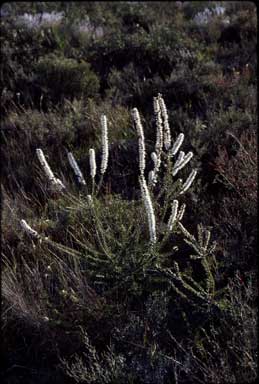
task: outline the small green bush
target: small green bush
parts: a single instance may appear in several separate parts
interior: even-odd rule
[[[71,100],[75,98],[96,96],[99,89],[99,81],[97,75],[90,69],[90,64],[82,60],[79,62],[74,59],[53,54],[40,58],[40,59],[35,66],[36,79],[44,91],[45,96],[55,102],[60,101],[66,98]]]

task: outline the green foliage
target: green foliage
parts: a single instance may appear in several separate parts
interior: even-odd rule
[[[75,60],[71,58],[67,58],[54,55],[49,55],[39,60],[35,67],[35,69],[37,80],[44,91],[45,97],[49,97],[55,102],[58,100],[62,100],[65,98],[70,99],[84,97],[92,97],[98,92],[99,84],[97,76],[91,71],[89,64],[83,61],[79,63]]]

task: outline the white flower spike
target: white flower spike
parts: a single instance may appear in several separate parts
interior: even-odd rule
[[[42,150],[38,148],[36,151],[37,156],[44,170],[49,182],[50,182],[52,188],[54,192],[55,191],[61,192],[65,187],[61,180],[55,177],[46,159]]]
[[[26,233],[35,238],[40,238],[40,236],[37,231],[33,230],[27,223],[23,218],[20,222],[21,226]]]
[[[133,108],[132,113],[133,120],[135,124],[138,135],[139,156],[139,164],[140,174],[142,175],[144,174],[145,166],[145,159],[146,155],[145,148],[145,143],[143,127],[141,123],[140,117],[137,108]]]
[[[170,154],[171,156],[175,156],[177,153],[183,142],[184,138],[184,134],[182,133],[180,133],[177,138],[171,150],[170,149]]]
[[[90,150],[89,148],[89,158],[90,168],[90,172],[92,179],[94,179],[96,175],[96,168],[97,170],[96,164],[96,160],[95,151],[92,147]]]
[[[197,170],[192,170],[186,181],[182,186],[182,188],[180,194],[182,194],[188,190],[192,184],[197,174]]]
[[[177,216],[178,208],[179,204],[178,200],[174,200],[172,205],[172,209],[170,217],[168,223],[168,229],[171,231],[176,220]]]
[[[167,110],[164,100],[160,94],[159,93],[158,97],[161,113],[163,119],[164,127],[164,146],[167,151],[171,146],[171,136]]]
[[[109,149],[108,146],[108,134],[107,121],[107,117],[104,115],[102,115],[101,118],[102,137],[102,158],[101,162],[100,173],[103,175],[105,172],[107,168],[108,164]]]
[[[140,184],[143,201],[146,209],[148,220],[150,237],[150,241],[151,243],[155,243],[157,239],[156,236],[156,223],[154,211],[151,199],[145,178],[142,176],[140,176]]]
[[[67,155],[69,163],[75,174],[79,183],[79,184],[86,185],[86,183],[81,171],[72,153],[73,152],[68,152]]]

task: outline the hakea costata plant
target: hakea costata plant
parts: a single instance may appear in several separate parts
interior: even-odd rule
[[[158,96],[154,98],[153,103],[156,126],[156,138],[155,149],[151,154],[151,158],[154,165],[152,170],[149,171],[148,178],[148,187],[146,183],[144,174],[146,161],[145,142],[144,132],[139,113],[136,107],[132,112],[133,121],[138,134],[139,146],[139,157],[140,185],[142,196],[146,210],[148,221],[150,237],[150,242],[154,244],[157,240],[156,229],[156,220],[152,201],[149,189],[149,187],[152,191],[152,187],[157,184],[162,161],[166,162],[167,174],[171,180],[172,187],[176,183],[173,179],[178,173],[182,169],[189,163],[193,156],[192,152],[185,153],[179,150],[184,140],[184,134],[180,133],[173,144],[172,143],[168,115],[166,105],[160,93]],[[175,197],[180,196],[190,188],[197,174],[197,170],[193,169],[184,183],[181,178],[176,185],[179,187],[174,190]],[[178,206],[178,200],[174,199],[172,203],[172,212],[169,221],[168,228],[172,230],[174,221],[176,220],[176,214]],[[173,160],[179,152],[178,156],[174,162]]]
[[[78,244],[74,249],[53,242],[40,235],[22,219],[21,224],[25,232],[35,240],[41,239],[41,245],[45,242],[55,247],[74,256],[83,257],[89,264],[89,268],[102,282],[107,279],[115,284],[118,276],[124,276],[125,284],[128,280],[135,279],[135,274],[141,274],[144,270],[159,274],[162,278],[167,280],[170,286],[181,292],[183,298],[187,296],[199,299],[204,298],[206,304],[213,295],[215,290],[211,269],[215,264],[213,257],[214,245],[210,245],[210,232],[201,226],[198,229],[198,240],[181,224],[186,208],[186,204],[180,201],[183,195],[192,185],[197,174],[197,169],[191,169],[185,181],[179,176],[184,168],[188,166],[193,156],[192,152],[185,153],[181,149],[184,139],[184,134],[180,133],[173,142],[171,134],[168,115],[165,103],[160,93],[153,101],[156,130],[154,149],[150,154],[153,166],[149,173],[146,169],[147,158],[144,129],[137,108],[132,109],[132,117],[138,140],[138,150],[139,183],[142,200],[121,201],[116,197],[110,196],[111,204],[107,205],[107,199],[97,198],[101,183],[108,166],[109,152],[107,119],[105,115],[101,115],[101,150],[102,156],[99,170],[96,164],[95,151],[92,147],[89,151],[90,175],[92,182],[92,194],[88,194],[86,179],[83,175],[72,153],[68,153],[68,160],[77,178],[78,182],[84,186],[86,194],[81,194],[77,200],[67,193],[63,193],[64,199],[68,199],[67,207],[75,204],[83,217],[84,224],[80,222],[81,227],[72,234],[70,230],[71,242]],[[206,277],[206,281],[203,286],[197,283],[190,275],[186,275],[179,270],[178,265],[174,264],[172,269],[165,271],[163,264],[169,254],[171,258],[178,249],[179,238],[183,239],[190,248],[195,251],[196,255],[190,255],[192,260],[200,263]],[[50,182],[56,185],[60,185],[50,169],[41,151],[37,150],[40,155],[41,163]],[[100,176],[99,183],[95,189],[95,179],[98,172]],[[176,238],[178,243],[174,244]]]
[[[166,105],[160,93],[153,100],[154,111],[156,126],[156,139],[154,151],[150,155],[154,166],[148,175],[148,180],[145,179],[146,158],[147,156],[146,151],[144,131],[139,112],[137,108],[133,108],[132,113],[133,122],[135,126],[138,136],[139,158],[138,160],[140,177],[139,178],[141,194],[146,212],[148,221],[150,240],[152,244],[156,243],[158,239],[155,211],[152,201],[152,188],[157,184],[162,162],[167,162],[166,167],[172,182],[172,186],[176,185],[178,188],[173,188],[174,194],[171,204],[172,210],[167,227],[171,231],[176,221],[178,206],[179,202],[176,198],[180,196],[190,188],[197,174],[197,170],[192,170],[184,184],[181,178],[176,182],[173,179],[178,173],[182,169],[187,165],[193,156],[192,152],[185,153],[179,150],[184,140],[184,134],[180,133],[173,144],[172,142],[168,115]],[[102,155],[100,167],[100,171],[101,179],[97,190],[100,190],[100,184],[108,166],[109,151],[108,140],[108,136],[107,117],[102,114],[101,119]],[[65,191],[65,186],[59,179],[55,177],[41,149],[37,149],[36,152],[50,184],[54,188],[58,191]],[[86,181],[72,153],[68,152],[67,156],[70,165],[74,172],[79,184],[86,186]],[[89,151],[90,174],[92,181],[92,196],[94,190],[95,180],[97,169],[95,151],[92,147]],[[181,216],[182,219],[185,206],[184,204],[181,209],[181,214],[177,219],[178,223]],[[167,200],[166,205],[169,205]]]
[[[149,172],[148,179],[149,189],[146,183],[144,175],[145,167],[145,162],[142,160],[146,158],[145,149],[144,134],[137,109],[134,109],[133,117],[140,139],[139,152],[140,186],[148,221],[149,229],[150,241],[152,245],[157,242],[160,250],[170,238],[170,234],[175,232],[183,236],[184,241],[195,251],[195,255],[190,255],[190,259],[200,261],[200,266],[204,273],[205,281],[203,285],[194,280],[192,276],[181,271],[177,262],[173,261],[173,268],[164,268],[158,261],[155,268],[151,268],[149,271],[165,279],[181,298],[195,305],[212,305],[215,310],[220,310],[218,304],[214,301],[215,291],[215,281],[213,276],[212,269],[216,267],[216,261],[213,254],[216,246],[215,242],[210,246],[211,232],[203,227],[202,225],[198,225],[198,238],[196,239],[184,226],[181,222],[187,205],[184,203],[179,207],[179,198],[190,188],[197,174],[197,169],[192,169],[185,182],[181,179],[175,180],[176,175],[189,163],[193,156],[192,152],[185,153],[179,150],[184,140],[184,134],[180,133],[173,144],[171,141],[171,135],[166,107],[162,96],[158,95],[153,102],[156,125],[156,139],[155,150],[151,154],[151,158],[155,167]],[[155,197],[152,193],[152,187],[158,183],[160,169],[163,161],[166,163],[166,180],[165,197],[164,202],[166,212],[168,205],[171,205],[171,211],[164,234],[158,242],[158,240],[156,217],[154,206],[155,201]],[[171,189],[173,194],[166,192]],[[160,195],[163,185],[160,189]],[[165,218],[165,214],[161,217]]]

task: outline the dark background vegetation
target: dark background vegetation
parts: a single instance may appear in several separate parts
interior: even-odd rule
[[[195,383],[252,382],[257,376],[256,305],[257,161],[256,153],[257,99],[257,17],[255,4],[251,2],[13,2],[3,4],[1,10],[1,122],[2,236],[3,256],[9,260],[2,268],[3,282],[2,379],[7,383]],[[39,288],[46,271],[41,264],[41,255],[20,232],[19,220],[24,218],[64,244],[67,240],[66,230],[75,224],[76,219],[57,214],[57,201],[49,198],[38,182],[40,178],[35,149],[42,148],[54,169],[70,181],[72,193],[76,193],[72,173],[65,158],[67,150],[72,150],[84,172],[88,172],[88,148],[95,147],[99,157],[100,141],[100,115],[105,112],[109,122],[110,160],[104,195],[117,194],[130,203],[136,183],[136,135],[132,126],[130,110],[137,106],[143,118],[147,143],[154,139],[154,123],[151,99],[160,92],[167,105],[173,141],[181,131],[185,134],[185,150],[191,149],[195,156],[194,162],[199,171],[195,186],[186,195],[187,213],[186,226],[194,231],[199,222],[212,228],[213,238],[217,241],[216,256],[218,266],[215,281],[218,288],[227,289],[224,300],[232,305],[232,314],[225,317],[192,309],[170,294],[163,286],[149,287],[146,281],[125,293],[125,301],[100,291],[82,276],[62,275],[68,287],[82,293],[80,303],[56,298],[57,317],[48,325],[39,316],[44,290]],[[33,15],[45,12],[63,12],[63,20],[33,27],[19,23],[19,16],[29,13]],[[199,16],[208,7],[212,14],[208,23],[199,22]],[[73,370],[70,364],[76,353],[83,358],[82,363]],[[224,6],[224,15],[216,15],[215,6]]]

